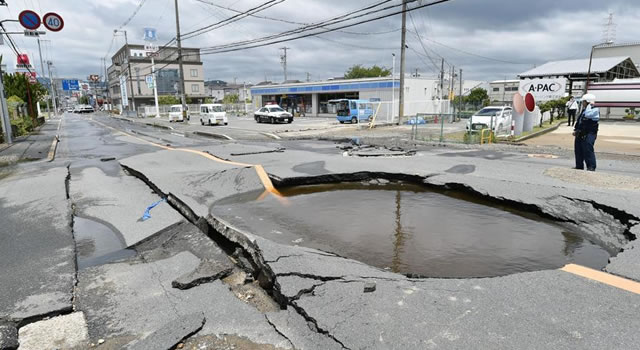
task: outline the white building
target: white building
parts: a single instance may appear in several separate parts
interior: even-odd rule
[[[492,81],[489,88],[488,93],[490,99],[493,104],[497,104],[502,105],[511,105],[513,100],[513,95],[518,92],[520,84],[520,80],[515,79],[513,80],[500,80]]]
[[[380,78],[373,78],[285,84],[259,85],[251,88],[251,93],[253,97],[253,106],[255,110],[268,103],[276,103],[288,110],[303,113],[307,116],[336,117],[335,105],[328,102],[337,99],[359,99],[380,102],[377,119],[391,121],[391,116],[398,117],[399,84],[399,78],[385,77]],[[439,99],[440,93],[440,80],[408,77],[405,80],[405,97],[404,116],[414,116],[419,113],[429,114],[444,113],[450,113],[449,101]],[[448,91],[448,85],[444,84],[445,96]],[[463,81],[464,89],[469,88]]]

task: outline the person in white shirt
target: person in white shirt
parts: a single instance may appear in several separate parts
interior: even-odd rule
[[[576,120],[576,116],[577,112],[579,106],[578,103],[572,95],[569,100],[566,104],[566,105],[568,112],[568,126],[573,126]]]

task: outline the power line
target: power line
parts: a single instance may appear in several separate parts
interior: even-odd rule
[[[251,14],[250,17],[256,18],[278,22],[297,25],[302,25],[306,26],[311,25],[308,23],[300,22],[271,17],[268,16]],[[361,32],[343,31],[339,31],[346,34],[357,35],[373,35],[386,34],[396,32],[400,30],[399,28],[393,30],[378,32]],[[194,0],[214,7],[215,7],[237,13],[242,13],[242,11],[238,10],[228,7],[216,4],[210,1],[204,0]]]
[[[526,63],[510,61],[495,58],[481,55],[460,49],[447,45],[431,39],[425,38],[425,40],[429,41],[447,48],[456,51],[472,56],[473,56],[497,62],[516,65],[530,65],[530,63]]]
[[[325,20],[309,24],[302,27],[286,31],[276,34],[266,36],[256,39],[220,45],[207,49],[216,49],[234,47],[255,43],[301,33],[322,28],[326,28],[327,32],[336,31],[340,29],[350,27],[346,26],[335,29],[327,28],[327,26],[348,21],[374,13],[381,12],[398,6],[400,5],[393,5],[381,9],[375,10],[353,17],[356,14],[360,12],[371,10],[384,4],[393,1],[391,0],[384,0],[350,12],[342,15]]]
[[[343,29],[366,23],[375,21],[397,15],[402,13],[404,11],[400,10],[375,17],[366,19],[361,21],[332,28],[326,29],[322,31],[318,32],[301,35],[296,37],[270,41],[272,39],[263,40],[264,44],[257,40],[255,45],[246,45],[242,42],[228,44],[202,49],[200,54],[203,55],[238,51],[281,43],[318,35]],[[424,4],[411,8],[407,9],[407,12],[413,11],[422,8],[451,1],[453,0],[437,0],[432,2]],[[386,9],[381,9],[376,11],[375,11],[352,18],[346,19],[351,20],[362,17],[368,14],[381,12]],[[420,0],[409,0],[407,3],[415,2]],[[387,8],[397,7],[402,5],[394,5]],[[290,34],[284,34],[280,36],[290,36]],[[306,31],[311,29],[304,29],[301,31]],[[276,39],[279,35],[275,35]],[[202,51],[208,51],[203,53]]]
[[[429,54],[427,49],[423,42],[421,37],[418,33],[418,30],[412,15],[413,14],[409,13],[412,24],[418,39],[419,39],[420,44],[425,54],[428,58],[431,63],[436,70],[437,72],[438,70],[439,69],[437,65],[433,59]]]
[[[138,4],[136,8],[130,16],[123,24],[118,27],[118,30],[120,30],[124,27],[128,25],[131,21],[137,14],[144,4],[145,4],[146,0],[141,0],[139,4]]]
[[[242,13],[238,14],[226,19],[206,26],[186,33],[181,35],[181,39],[188,39],[205,33],[237,21],[253,14],[267,9],[286,1],[287,0],[270,0],[262,4],[252,8]]]

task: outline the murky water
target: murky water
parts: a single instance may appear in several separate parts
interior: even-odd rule
[[[127,258],[135,255],[135,251],[131,249],[125,249],[125,244],[118,234],[109,227],[99,222],[79,217],[74,217],[74,235],[76,242],[78,269],[101,265],[114,261]]]
[[[250,231],[281,243],[296,244],[326,250],[376,266],[398,272],[433,277],[472,277],[499,276],[520,272],[559,268],[571,262],[599,269],[607,264],[610,253],[579,235],[533,215],[505,210],[477,201],[471,201],[459,194],[433,192],[418,186],[403,184],[378,185],[348,184],[308,186],[285,189],[281,192],[288,198],[285,202],[270,196],[262,200],[220,204],[212,209],[215,213]]]

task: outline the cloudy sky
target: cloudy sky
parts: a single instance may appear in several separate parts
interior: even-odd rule
[[[413,11],[408,19],[407,70],[417,70],[421,76],[435,76],[442,57],[450,65],[463,69],[466,78],[481,80],[512,78],[518,73],[550,60],[581,58],[588,57],[590,46],[602,41],[604,28],[609,12],[613,12],[616,25],[616,42],[632,42],[639,37],[640,2],[636,0],[453,0],[441,4]],[[65,28],[59,33],[48,32],[43,38],[43,56],[54,63],[56,76],[84,78],[89,74],[101,74],[101,57],[109,57],[125,42],[122,36],[113,37],[114,28],[127,29],[130,43],[142,43],[143,27],[157,27],[161,44],[175,37],[174,0],[7,0],[9,7],[0,7],[2,19],[16,19],[23,9],[33,9],[41,15],[52,10],[64,16]],[[279,47],[289,46],[289,79],[305,80],[309,72],[313,81],[340,76],[353,64],[392,66],[392,52],[399,57],[401,17],[397,16],[322,35],[274,45],[229,53],[203,55],[206,79],[256,83],[264,80],[283,81]],[[329,19],[380,1],[378,0],[277,0],[275,5],[258,15],[292,22],[309,23]],[[259,18],[248,18],[187,40],[182,45],[190,47],[208,47],[258,38],[296,28],[300,25]],[[206,1],[241,12],[262,4],[268,0],[179,0],[181,27],[183,34],[236,15],[232,11],[211,6]],[[40,74],[36,39],[15,35],[19,50],[28,53]],[[15,55],[5,43],[0,50],[11,71],[15,63]],[[8,31],[21,31],[19,23],[4,23]],[[394,0],[383,6],[399,4],[401,0]],[[137,13],[131,18],[142,1],[142,5]]]

